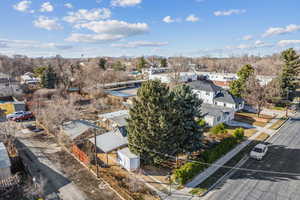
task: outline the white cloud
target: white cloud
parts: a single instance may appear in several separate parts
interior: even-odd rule
[[[143,1],[141,0],[112,0],[111,3],[111,5],[117,7],[117,6],[124,7],[135,6],[141,3]]]
[[[79,24],[74,27],[79,28],[85,28],[92,31],[96,33],[103,33],[117,35],[122,35],[126,36],[137,35],[143,34],[149,31],[149,27],[148,24],[144,23],[128,23],[124,21],[112,20],[109,20],[105,21],[94,21],[82,24]]]
[[[186,21],[191,22],[195,22],[199,21],[199,18],[197,17],[193,14],[189,15],[186,19]]]
[[[99,9],[94,9],[88,10],[84,9],[80,9],[76,12],[69,12],[68,15],[63,18],[64,20],[70,23],[79,23],[81,22],[90,21],[102,19],[106,19],[111,17],[111,12],[109,9],[105,8],[97,8]]]
[[[53,19],[43,16],[39,16],[37,20],[33,21],[34,26],[36,26],[36,27],[48,30],[58,30],[64,28],[57,22],[58,20],[54,18],[51,18]]]
[[[14,5],[13,6],[14,9],[21,12],[35,12],[32,10],[30,11],[29,9],[32,2],[30,1],[24,0],[22,1],[21,1],[18,3]]]
[[[147,47],[159,47],[168,45],[168,42],[157,42],[141,41],[135,41],[133,42],[129,42],[124,44],[124,43],[114,44],[110,45],[113,47],[128,48]]]
[[[248,50],[253,49],[267,47],[271,47],[275,45],[271,44],[268,44],[260,40],[258,40],[253,43],[255,44],[242,44],[235,46],[229,46],[225,47],[225,49],[236,50],[246,50],[246,49]]]
[[[40,10],[40,12],[52,12],[54,9],[53,5],[49,2],[46,2],[42,4]]]
[[[296,45],[300,44],[300,40],[282,40],[277,43],[279,46],[283,46]]]
[[[168,23],[172,23],[176,21],[170,16],[167,16],[163,18],[163,22]]]
[[[253,36],[251,35],[246,35],[241,39],[248,41],[253,39]]]
[[[263,35],[263,37],[267,37],[276,35],[280,35],[290,33],[295,32],[300,30],[300,25],[291,24],[285,27],[272,27],[267,30]]]
[[[73,33],[70,37],[66,39],[67,41],[78,42],[95,42],[112,41],[119,40],[124,38],[147,33],[149,30],[149,26],[145,23],[135,23],[131,24],[123,21],[112,20],[109,20],[105,21],[94,21],[82,24],[79,24],[75,25],[75,28],[80,29],[84,28],[94,32],[97,34],[89,34]]]
[[[73,42],[79,42],[94,43],[101,42],[114,41],[122,39],[125,36],[121,35],[103,34],[88,34],[72,33],[66,40],[66,41]]]
[[[74,6],[70,3],[66,3],[63,5],[67,8],[72,9],[73,7]]]
[[[240,14],[246,13],[246,10],[244,9],[231,9],[231,10],[215,11],[214,14],[216,16],[229,16],[235,14],[237,15]]]

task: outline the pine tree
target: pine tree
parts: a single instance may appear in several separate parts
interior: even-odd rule
[[[50,89],[54,89],[56,85],[57,81],[57,78],[55,72],[54,72],[52,67],[50,66],[45,70],[44,71],[42,75],[41,80],[42,87]]]
[[[201,118],[200,107],[202,102],[194,93],[193,95],[192,89],[187,85],[180,85],[173,88],[174,98],[173,104],[177,114],[173,116],[178,118],[176,123],[175,121],[176,129],[176,133],[178,140],[175,142],[179,142],[178,153],[188,153],[196,151],[201,148],[201,138],[203,130],[201,126],[198,125],[197,121]]]
[[[167,59],[166,58],[162,58],[160,62],[160,66],[163,68],[164,68],[168,67]]]
[[[100,58],[98,65],[102,70],[106,70],[107,60],[104,58]]]
[[[238,75],[238,79],[231,82],[229,88],[230,86],[230,93],[235,96],[239,97],[243,97],[242,96],[244,92],[246,83],[249,77],[254,74],[254,68],[250,65],[249,64],[242,67],[237,74]]]
[[[177,139],[175,136],[177,130],[174,122],[177,118],[173,116],[174,111],[172,103],[173,98],[168,88],[159,81],[146,81],[138,91],[138,94],[133,106],[130,110],[130,117],[128,120],[128,135],[129,147],[131,151],[141,156],[143,162],[150,164],[158,164],[165,159],[164,154],[175,155],[177,151],[177,147],[176,143]]]
[[[282,52],[281,57],[284,63],[284,65],[282,69],[282,71],[279,78],[280,78],[280,82],[282,94],[282,98],[285,98],[290,99],[290,93],[295,91],[295,81],[297,77],[300,67],[300,60],[299,56],[294,49],[291,48],[287,50]]]

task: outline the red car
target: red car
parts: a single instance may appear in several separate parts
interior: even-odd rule
[[[34,115],[30,112],[25,112],[27,113],[24,113],[20,115],[16,116],[10,119],[17,122],[18,122],[26,120],[30,120],[34,119]]]

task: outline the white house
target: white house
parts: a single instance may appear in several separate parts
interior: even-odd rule
[[[11,177],[11,171],[10,166],[11,168],[11,163],[5,146],[1,141],[0,144],[0,181]]]
[[[140,157],[132,153],[129,149],[130,148],[123,148],[125,149],[118,150],[117,153],[117,162],[123,167],[127,170],[130,171],[134,171],[138,169],[139,169],[140,165]]]
[[[241,110],[244,108],[245,103],[243,99],[235,97],[228,92],[228,91],[223,89],[223,88],[217,86],[213,83],[210,81],[205,81],[201,80],[203,81],[196,81],[188,83],[191,87],[192,88],[194,93],[198,96],[198,98],[202,100],[204,104],[210,104],[218,106],[232,109],[236,111]]]
[[[201,111],[203,115],[205,120],[209,126],[214,126],[220,123],[227,122],[234,119],[234,113],[244,108],[245,102],[240,98],[235,97],[231,95],[228,91],[223,89],[220,87],[216,86],[213,82],[209,81],[205,81],[196,81],[188,83],[191,87],[193,91],[203,102],[201,106]]]
[[[219,106],[217,106],[210,104],[202,104],[201,107],[201,113],[203,116],[203,118],[207,124],[211,127],[212,127],[218,124],[228,122],[234,119],[234,116],[235,112],[233,109]]]
[[[36,84],[40,83],[41,79],[40,81],[40,78],[36,78],[33,73],[29,72],[25,73],[25,74],[21,76],[21,83],[30,84]]]

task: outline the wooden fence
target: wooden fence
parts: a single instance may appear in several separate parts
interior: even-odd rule
[[[90,162],[90,159],[89,158],[84,152],[79,149],[77,145],[73,144],[71,150],[74,155],[82,162],[86,165],[88,166]]]

